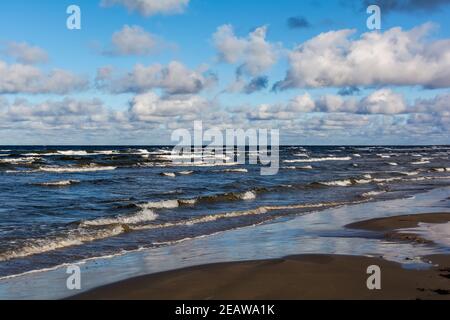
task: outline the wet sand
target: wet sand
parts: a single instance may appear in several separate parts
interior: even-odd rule
[[[382,233],[385,238],[391,240],[398,240],[411,241],[421,243],[431,243],[431,241],[413,233],[403,232],[398,232],[399,229],[404,229],[415,228],[421,223],[428,223],[433,224],[446,223],[450,221],[450,213],[425,213],[426,214],[396,216],[392,217],[374,219],[362,221],[350,224],[346,226],[348,228],[375,231]]]
[[[99,288],[73,297],[73,299],[128,299],[151,300],[166,299],[170,300],[187,299],[305,299],[443,299],[450,300],[450,255],[437,255],[425,257],[424,261],[430,261],[432,267],[425,270],[416,270],[404,269],[400,264],[373,257],[328,255],[301,255],[272,260],[224,263],[199,266],[134,278]],[[395,230],[417,226],[419,222],[434,223],[442,223],[450,221],[450,213],[434,213],[432,214],[410,215],[362,221],[352,224],[346,227],[383,232],[389,238],[394,238]],[[381,268],[381,290],[368,290],[366,283],[368,277],[367,268],[374,264]],[[398,240],[419,241],[414,238],[403,238],[399,236]]]

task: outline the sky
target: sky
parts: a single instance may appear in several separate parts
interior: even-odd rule
[[[328,1],[306,0],[87,0],[17,0],[0,2],[0,145],[149,145],[172,144],[171,135],[176,128],[192,129],[194,121],[203,121],[205,128],[279,129],[281,143],[299,145],[450,144],[450,0],[334,0]],[[365,11],[372,4],[378,5],[381,13],[381,30],[370,30],[366,22],[371,15]],[[81,29],[67,29],[68,11],[70,4],[80,7]]]

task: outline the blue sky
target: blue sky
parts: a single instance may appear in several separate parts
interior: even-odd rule
[[[140,1],[149,8],[163,0],[112,0],[110,5],[101,5],[101,0],[56,1],[52,0],[33,1],[32,0],[2,1],[0,13],[1,47],[0,61],[4,62],[6,78],[0,93],[0,144],[152,144],[169,143],[171,129],[178,127],[192,128],[192,120],[202,120],[212,125],[262,128],[267,127],[280,128],[283,144],[372,144],[450,143],[449,133],[448,74],[439,72],[439,67],[446,69],[449,58],[444,55],[450,48],[450,5],[445,1],[432,1],[424,8],[415,0],[401,0],[402,6],[391,8],[384,5],[389,1],[373,1],[381,6],[382,31],[369,31],[366,26],[365,1],[351,0],[322,1],[193,0],[178,0],[181,7],[147,13],[129,8]],[[348,36],[348,41],[358,41],[362,34],[373,32],[384,34],[397,27],[403,28],[396,41],[416,41],[415,35],[407,35],[408,31],[428,23],[434,25],[418,43],[439,50],[439,58],[433,60],[434,52],[416,49],[416,45],[398,44],[391,50],[412,50],[397,59],[411,59],[405,66],[411,79],[415,77],[412,70],[417,62],[417,74],[427,71],[427,64],[436,62],[435,71],[421,80],[410,81],[405,77],[381,74],[378,70],[363,70],[359,64],[353,67],[357,70],[326,74],[327,81],[322,85],[311,85],[318,76],[314,71],[305,72],[307,57],[302,55],[292,58],[292,53],[307,42],[334,31],[355,29],[355,33]],[[59,69],[87,80],[83,88],[32,90],[7,87],[15,70],[23,64],[9,48],[18,43],[25,44],[20,52],[36,47],[47,53],[48,61],[24,64],[30,69],[34,68],[45,74]],[[205,81],[200,90],[179,93],[167,90],[167,83],[117,91],[110,88],[138,65],[147,67],[158,64],[163,68],[176,61]],[[115,50],[112,38],[115,33],[123,31],[125,26],[141,31],[157,41],[155,48],[140,54],[104,54],[108,50]],[[223,25],[229,25],[234,31],[229,39],[247,43],[241,57],[234,62],[223,58],[226,53],[214,36]],[[66,8],[73,3],[81,8],[82,30],[67,30],[66,25]],[[104,87],[97,86],[95,80],[98,69],[106,66],[115,70],[116,78],[107,79]],[[253,50],[250,34],[264,27],[263,51]],[[249,71],[240,77],[243,83],[237,84],[236,71],[245,64],[249,65],[262,58],[257,71]],[[249,93],[242,92],[244,86],[262,77],[268,80],[266,86]],[[293,108],[290,102],[306,95],[315,101],[315,107],[300,106]],[[78,102],[79,111],[64,113],[64,105],[68,100]],[[342,100],[337,108],[324,102],[324,96],[335,96]],[[285,89],[276,92],[270,89],[279,81],[289,82]],[[303,21],[303,25],[296,28],[289,27],[289,18]],[[322,60],[311,59],[311,65],[329,58],[321,48],[315,56],[323,54]],[[361,81],[358,72],[372,74],[373,80]],[[338,95],[350,87],[357,87],[352,96]],[[93,110],[83,105],[94,99],[100,101]],[[265,64],[265,59],[272,52],[275,60]],[[340,62],[332,58],[325,63],[335,64]],[[303,65],[300,69],[294,66],[296,61]],[[351,68],[353,58],[346,57]],[[342,84],[338,77],[348,78]],[[345,50],[353,50],[351,43]],[[215,82],[208,81],[214,74]],[[339,50],[339,45],[333,44],[335,50]],[[45,77],[37,81],[50,80]]]

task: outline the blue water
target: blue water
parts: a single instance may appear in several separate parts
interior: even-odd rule
[[[450,184],[450,147],[442,146],[414,147],[281,147],[280,152],[280,170],[276,176],[260,176],[260,165],[179,166],[170,160],[170,147],[114,147],[110,146],[98,147],[16,147],[0,147],[0,277],[82,260],[87,258],[104,256],[141,248],[168,246],[174,241],[201,236],[257,224],[282,216],[296,215],[347,204],[401,198]]]

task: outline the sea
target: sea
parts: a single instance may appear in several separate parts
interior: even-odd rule
[[[210,235],[267,223],[282,217],[314,215],[324,210],[357,204],[408,198],[431,190],[450,186],[450,146],[282,146],[279,150],[279,170],[277,175],[261,175],[261,164],[241,164],[231,161],[180,163],[175,161],[171,146],[0,146],[0,279],[93,258],[100,258],[148,248],[165,248],[181,241],[185,243]],[[247,158],[254,151],[245,149]]]

